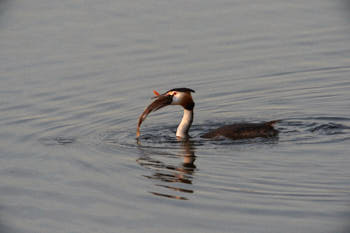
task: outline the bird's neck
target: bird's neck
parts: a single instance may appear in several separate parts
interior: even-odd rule
[[[177,137],[184,138],[188,137],[188,132],[192,124],[193,120],[193,109],[191,110],[184,109],[184,112],[183,117],[177,129],[176,134]]]

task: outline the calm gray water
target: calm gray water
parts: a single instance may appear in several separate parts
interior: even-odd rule
[[[235,232],[249,233],[314,232],[349,232],[350,204],[350,10],[345,1],[332,0],[262,1],[195,0],[191,1],[68,0],[58,1],[36,0],[1,0],[0,5],[0,227],[1,233],[153,232],[186,232],[190,233]],[[193,96],[196,103],[194,124],[190,133],[192,137],[188,142],[176,142],[175,130],[182,114],[181,107],[168,107],[150,115],[143,125],[139,143],[135,139],[137,118],[151,101],[153,89],[163,92],[176,87],[188,87],[197,91]],[[276,126],[280,131],[279,138],[235,141],[223,140],[216,141],[204,140],[198,137],[209,129],[225,124],[242,121],[256,122],[275,119],[283,120]]]

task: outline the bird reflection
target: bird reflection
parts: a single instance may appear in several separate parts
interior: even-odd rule
[[[147,151],[142,147],[143,156],[142,156],[136,160],[141,166],[146,168],[152,171],[152,175],[143,175],[148,179],[156,181],[160,181],[160,183],[155,184],[156,187],[165,188],[164,190],[167,191],[175,192],[179,195],[165,193],[157,191],[150,191],[151,194],[158,196],[174,199],[184,200],[188,200],[188,198],[181,195],[183,193],[193,193],[192,184],[193,176],[196,169],[194,162],[196,158],[194,151],[194,147],[193,143],[189,140],[182,140],[184,141],[179,141],[181,149],[175,156],[176,159],[181,158],[183,162],[177,165],[172,165],[167,162],[162,161],[153,157],[158,157],[163,154]],[[174,158],[174,155],[170,155],[166,156],[161,156],[166,160],[170,158]]]

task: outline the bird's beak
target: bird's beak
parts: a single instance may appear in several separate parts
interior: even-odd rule
[[[172,102],[173,96],[171,95],[166,94],[166,93],[161,95],[157,92],[154,92],[156,100],[151,103],[144,111],[139,118],[138,123],[136,137],[138,138],[140,135],[140,127],[142,123],[146,118],[148,114],[149,114],[153,111],[155,111],[159,110],[159,109],[171,104]]]

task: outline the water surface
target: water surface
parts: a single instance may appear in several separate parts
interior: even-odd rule
[[[115,1],[72,1],[0,1],[0,221],[1,232],[238,232],[348,232],[350,213],[350,160],[349,153],[350,131],[350,40],[348,8],[345,2],[321,0],[284,2],[272,0],[266,1]],[[183,110],[177,106],[171,106],[149,116],[142,126],[140,141],[135,140],[137,118],[151,101],[153,89],[163,92],[176,87],[188,87],[194,89],[195,117],[189,142],[176,141],[175,132]],[[233,141],[200,139],[200,135],[223,124],[244,121],[259,122],[276,119],[282,120],[276,127],[281,131],[277,138]]]

